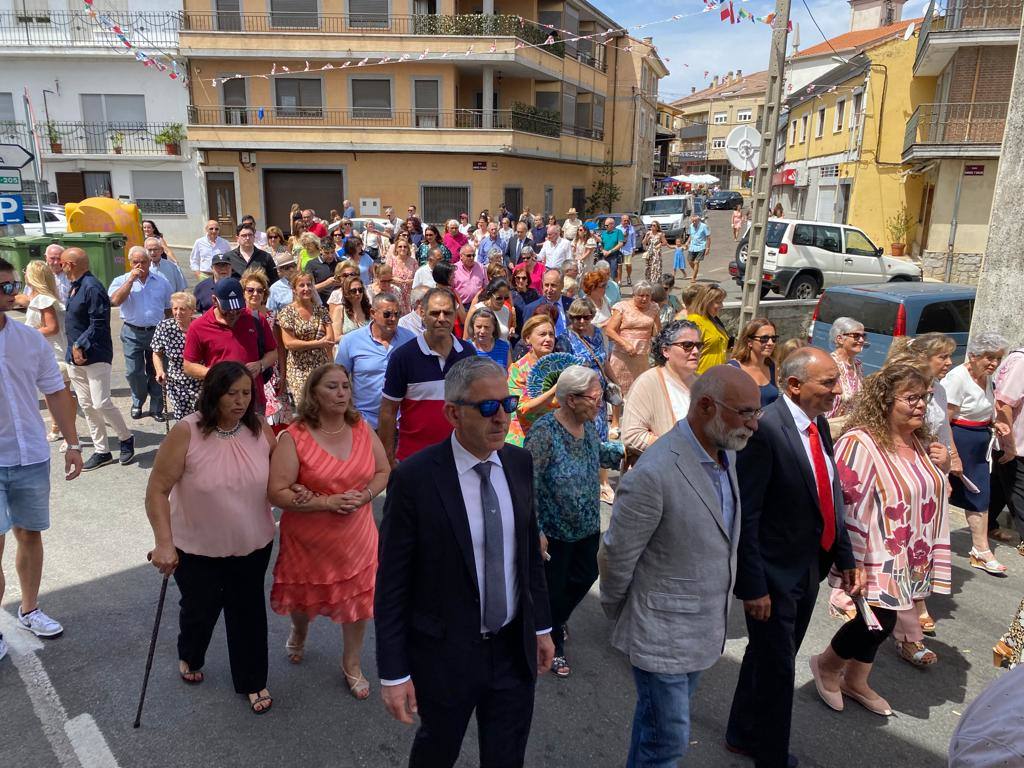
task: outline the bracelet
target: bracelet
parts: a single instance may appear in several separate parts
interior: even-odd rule
[[[367,493],[369,498],[368,499],[368,503],[372,501],[375,497],[378,494],[376,494],[371,490],[369,486],[368,486],[364,489]]]

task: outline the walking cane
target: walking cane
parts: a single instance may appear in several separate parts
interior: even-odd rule
[[[135,728],[139,728],[141,723],[141,717],[153,660],[160,623],[165,600],[169,577],[169,573],[163,576],[156,614],[144,675],[143,683],[137,711],[133,726]]]
[[[167,388],[166,383],[161,385],[162,397],[162,410],[164,417],[165,435],[169,433],[168,413],[167,406]]]

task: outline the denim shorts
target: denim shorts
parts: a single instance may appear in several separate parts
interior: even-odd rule
[[[0,467],[0,535],[6,534],[14,526],[31,531],[42,531],[49,528],[50,460],[25,466]]]

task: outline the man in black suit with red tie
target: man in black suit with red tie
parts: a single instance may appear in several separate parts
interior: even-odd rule
[[[859,593],[864,578],[861,569],[857,568],[843,520],[843,501],[828,423],[824,417],[841,391],[838,368],[829,354],[816,348],[805,348],[792,353],[780,367],[780,397],[766,408],[756,433],[737,456],[736,469],[741,499],[742,519],[734,595],[743,600],[749,637],[731,710],[726,736],[728,750],[754,758],[757,768],[794,768],[799,762],[788,750],[789,746],[796,655],[810,621],[820,582],[834,564],[841,574],[844,588],[853,596]]]
[[[554,654],[548,600],[534,508],[532,458],[528,452],[503,442],[518,399],[508,394],[506,372],[487,357],[469,357],[456,363],[445,377],[445,415],[455,428],[451,438],[416,453],[395,467],[388,486],[382,524],[375,601],[377,659],[384,703],[394,718],[409,724],[418,712],[420,720],[408,764],[413,767],[440,768],[456,763],[471,714],[477,714],[481,766],[522,766],[532,718],[536,675],[550,668]]]

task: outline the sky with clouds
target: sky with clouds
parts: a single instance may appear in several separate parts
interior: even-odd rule
[[[690,93],[691,85],[699,90],[709,84],[711,76],[741,69],[746,73],[767,69],[771,31],[769,26],[747,20],[734,25],[721,21],[718,10],[700,13],[704,6],[701,0],[647,0],[639,4],[634,0],[590,0],[624,28],[685,13],[687,18],[630,32],[637,37],[652,36],[661,56],[668,57],[669,76],[660,81],[659,90],[662,101],[672,101]],[[805,0],[793,0],[791,18],[795,26],[790,36],[789,52],[798,28],[801,50],[822,42],[823,38],[814,23],[815,19],[826,36],[833,37],[849,30],[850,6],[846,0]],[[769,0],[734,0],[734,9],[743,8],[759,18],[775,11],[775,4]],[[924,15],[928,0],[909,0],[903,8],[903,19]],[[707,81],[703,76],[705,69],[710,72]]]

